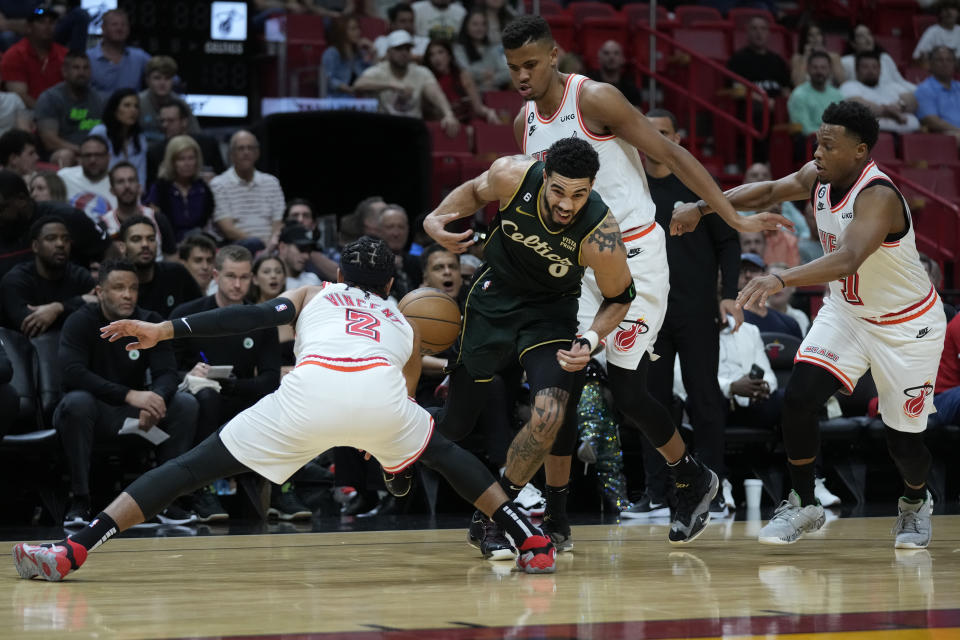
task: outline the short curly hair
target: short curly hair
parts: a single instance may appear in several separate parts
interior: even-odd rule
[[[867,145],[868,149],[872,149],[878,140],[879,130],[878,120],[864,104],[852,101],[843,101],[830,104],[821,115],[823,124],[843,126],[849,134],[854,136]]]
[[[520,15],[511,20],[503,29],[501,37],[502,46],[506,50],[515,50],[529,43],[544,41],[554,44],[554,40],[548,23],[540,15]]]
[[[349,244],[342,250],[339,267],[345,283],[352,286],[387,297],[386,285],[394,275],[395,269],[395,255],[383,239],[364,236]]]
[[[548,175],[557,174],[571,179],[586,178],[594,180],[600,166],[598,154],[590,143],[580,138],[569,137],[561,139],[556,142],[548,149],[545,161],[545,170]]]

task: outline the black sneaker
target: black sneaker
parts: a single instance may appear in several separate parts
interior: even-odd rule
[[[716,496],[711,501],[709,507],[709,512],[712,517],[724,518],[730,515],[726,502],[722,494],[719,491]]]
[[[288,491],[279,491],[275,492],[271,500],[271,504],[267,511],[268,517],[274,517],[284,521],[303,519],[310,519],[314,513],[300,501],[294,491],[290,490]]]
[[[479,550],[485,559],[494,560],[514,560],[516,556],[516,551],[500,527],[483,513],[478,510],[474,512],[468,534],[468,544]]]
[[[413,485],[415,474],[413,464],[394,474],[388,472],[381,468],[383,479],[387,490],[395,497],[403,497],[407,495],[411,489]]]
[[[194,493],[190,498],[190,510],[196,513],[198,522],[204,523],[214,521],[220,521],[229,519],[229,514],[220,502],[216,494],[211,489],[211,487],[205,487]]]
[[[719,485],[719,480],[716,474],[705,466],[701,465],[700,474],[695,478],[688,480],[678,478],[676,482],[675,503],[676,507],[668,537],[670,544],[688,544],[697,538],[703,531],[710,518],[710,504],[718,493]]]
[[[89,496],[73,496],[70,500],[63,522],[64,527],[75,527],[86,526],[90,521],[92,516]]]
[[[156,518],[163,524],[170,525],[181,525],[197,522],[197,514],[192,511],[185,509],[173,502],[164,510],[157,514]]]
[[[653,517],[666,516],[670,514],[670,508],[666,501],[652,498],[649,494],[645,492],[640,499],[633,503],[628,507],[620,512],[621,517],[630,518],[648,518]]]
[[[572,551],[574,546],[572,538],[571,526],[566,518],[556,518],[549,514],[544,518],[540,528],[545,536],[549,537],[558,553]]]

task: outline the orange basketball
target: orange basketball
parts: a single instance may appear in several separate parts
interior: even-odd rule
[[[437,289],[424,287],[411,291],[400,300],[398,307],[407,319],[418,328],[421,338],[422,348],[429,353],[438,353],[450,347],[458,338],[461,326],[461,315],[457,302],[448,295]]]

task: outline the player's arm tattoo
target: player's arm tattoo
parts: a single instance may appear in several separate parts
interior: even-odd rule
[[[564,410],[568,402],[569,392],[553,387],[538,392],[534,399],[533,415],[531,419],[517,435],[508,449],[506,466],[507,476],[514,481],[527,481],[537,470],[550,450],[564,419]]]
[[[588,238],[588,242],[596,245],[599,253],[607,251],[614,253],[618,251],[625,253],[626,251],[622,239],[620,227],[612,216],[607,215],[602,223]]]

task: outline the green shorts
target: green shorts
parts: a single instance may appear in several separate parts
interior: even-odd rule
[[[516,360],[521,360],[525,352],[535,347],[554,342],[569,345],[576,336],[578,301],[577,295],[532,296],[514,291],[497,282],[489,266],[475,278],[466,301],[458,364],[462,364],[476,381],[488,380]]]

